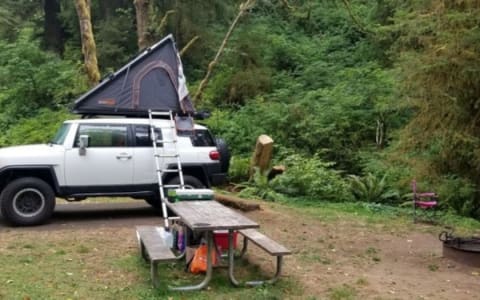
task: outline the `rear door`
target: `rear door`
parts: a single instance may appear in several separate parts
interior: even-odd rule
[[[156,175],[156,164],[154,158],[154,151],[152,142],[150,126],[148,125],[133,125],[134,139],[134,146],[133,150],[134,156],[134,174],[133,181],[135,185],[153,184],[158,182]],[[157,142],[157,148],[158,154],[161,155],[164,151],[162,142]],[[160,128],[155,129],[157,140],[161,141],[163,138]],[[162,168],[165,160],[160,156],[158,159],[160,168]]]

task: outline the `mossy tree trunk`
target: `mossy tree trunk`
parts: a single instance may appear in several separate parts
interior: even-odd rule
[[[137,37],[138,48],[141,50],[149,46],[148,37],[148,28],[149,12],[149,8],[150,0],[134,0],[134,4],[136,12]]]
[[[100,78],[100,73],[98,67],[96,52],[96,46],[93,33],[91,21],[90,0],[75,0],[75,6],[79,20],[80,29],[82,44],[82,52],[84,56],[84,60],[85,68],[90,85],[93,86],[97,84]]]

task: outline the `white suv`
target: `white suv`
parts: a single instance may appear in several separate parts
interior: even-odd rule
[[[17,225],[35,225],[46,221],[52,215],[55,205],[55,196],[71,201],[76,201],[95,196],[128,196],[145,200],[153,206],[159,207],[158,183],[156,175],[153,148],[148,119],[120,118],[67,120],[49,144],[11,147],[0,149],[0,213],[9,223]],[[225,143],[220,139],[214,139],[206,127],[195,124],[193,132],[178,134],[178,150],[183,170],[185,186],[195,188],[209,187],[224,182],[228,169],[229,154]],[[158,140],[157,145],[159,154],[174,154],[175,150],[173,143],[162,143],[161,141],[172,140],[174,135],[170,120],[154,119],[153,122]],[[175,158],[159,157],[162,169],[177,169],[177,164]],[[170,185],[179,184],[178,172],[164,173],[163,182]],[[87,145],[80,141],[87,137]]]

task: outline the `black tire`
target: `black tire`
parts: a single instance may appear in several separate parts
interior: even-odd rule
[[[188,175],[184,175],[184,180],[185,188],[188,189],[205,188],[205,186],[200,180],[195,177]],[[161,203],[159,195],[158,194],[154,196],[150,196],[144,199],[148,204],[157,209],[161,209]],[[180,179],[178,176],[173,178],[166,183],[166,185],[180,185]],[[165,190],[165,195],[168,200],[168,189]]]
[[[51,217],[55,207],[55,194],[49,184],[39,178],[31,177],[27,177],[14,180],[5,187],[0,195],[0,210],[3,217],[8,222],[14,225],[26,226],[42,224]]]
[[[205,186],[202,182],[202,181],[195,177],[190,175],[184,175],[183,177],[186,190],[187,189],[200,189],[205,188]],[[180,183],[180,178],[177,176],[168,181],[167,185],[179,185]],[[168,194],[169,193],[165,194],[168,195]]]
[[[228,173],[228,169],[229,169],[231,155],[227,144],[225,140],[221,138],[216,138],[215,141],[217,149],[218,150],[220,154],[220,158],[221,172],[224,173]]]

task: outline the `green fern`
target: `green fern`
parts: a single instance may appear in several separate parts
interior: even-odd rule
[[[392,188],[388,186],[386,182],[387,174],[386,174],[380,179],[376,177],[373,174],[369,173],[365,176],[361,177],[354,175],[349,175],[349,179],[352,192],[356,199],[361,201],[368,202],[383,203],[388,202],[392,202],[400,198],[399,192]]]

